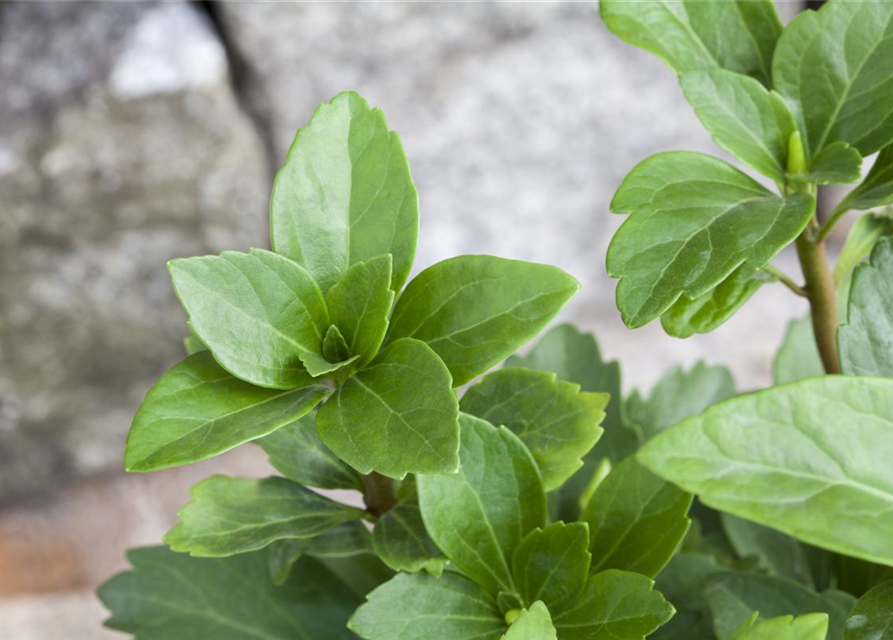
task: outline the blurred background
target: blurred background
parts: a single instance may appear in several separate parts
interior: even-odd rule
[[[382,109],[405,145],[420,194],[421,228],[416,270],[459,253],[484,253],[556,264],[579,278],[584,288],[561,316],[596,334],[606,356],[622,361],[626,387],[647,389],[671,364],[726,363],[743,390],[769,384],[772,358],[789,319],[804,314],[805,305],[779,285],[764,287],[734,319],[710,335],[680,340],[663,335],[658,323],[632,332],[624,328],[613,306],[614,286],[604,272],[605,247],[622,219],[607,212],[609,200],[626,172],[651,153],[679,149],[717,151],[689,109],[672,73],[659,61],[611,36],[600,23],[594,2],[342,3],[82,3],[0,3],[0,639],[9,640],[102,639],[120,637],[99,627],[105,613],[93,594],[96,585],[123,567],[125,547],[156,543],[172,524],[191,484],[212,472],[263,476],[269,470],[258,448],[249,446],[200,465],[142,476],[123,474],[121,460],[129,420],[154,379],[182,357],[186,324],[164,269],[169,258],[268,245],[267,208],[270,184],[297,128],[307,122],[317,104],[351,88]],[[786,21],[803,7],[799,1],[780,5]],[[783,254],[777,262],[796,274],[794,255]]]

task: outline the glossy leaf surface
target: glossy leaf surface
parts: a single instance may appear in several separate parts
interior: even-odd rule
[[[744,264],[755,270],[766,266],[779,251],[797,237],[814,213],[814,199],[803,193],[781,199],[726,162],[695,152],[671,152],[656,155],[642,162],[629,173],[612,200],[611,211],[631,214],[614,236],[608,249],[607,266],[609,275],[619,280],[615,299],[624,321],[630,328],[641,326],[664,313],[682,296],[695,299],[708,293]]]
[[[542,330],[579,288],[579,283],[565,272],[553,266],[504,259],[485,255],[468,255],[445,260],[426,269],[413,279],[398,300],[391,319],[388,341],[408,337],[427,342],[444,361],[452,374],[454,386],[461,386],[504,359]]]
[[[549,609],[541,602],[536,602],[527,609],[522,610],[517,618],[510,627],[507,633],[503,636],[503,640],[557,640],[556,631],[552,623]]]
[[[731,637],[731,640],[825,640],[828,627],[828,615],[819,613],[813,613],[799,616],[795,618],[791,616],[784,616],[758,622],[754,619],[747,620],[739,627]]]
[[[493,599],[472,581],[458,574],[448,572],[437,579],[425,573],[399,574],[367,596],[368,601],[358,609],[349,622],[350,629],[366,640],[426,640],[443,637],[452,640],[498,640],[506,630],[506,625]]]
[[[774,87],[785,97],[803,134],[808,159],[815,159],[823,149],[836,142],[845,142],[856,148],[864,158],[888,144],[893,138],[893,41],[893,3],[859,0],[826,3],[819,12],[805,11],[788,25],[778,42],[773,63]]]
[[[417,478],[419,498],[422,516],[428,533],[444,554],[460,569],[494,595],[500,591],[516,592],[511,570],[512,555],[524,536],[534,529],[545,526],[546,518],[545,496],[536,463],[522,442],[510,430],[461,413],[460,471],[453,475],[424,475]]]
[[[332,366],[322,356],[322,342],[330,322],[321,292],[309,273],[298,264],[270,252],[254,249],[248,254],[229,251],[220,255],[171,260],[169,268],[175,291],[189,317],[190,328],[209,348],[220,365],[237,377],[260,386],[288,389],[309,384],[308,374],[317,375]]]
[[[890,640],[893,636],[893,581],[888,581],[877,586],[866,593],[858,600],[845,624],[844,635],[845,640]]]
[[[287,157],[274,182],[270,205],[272,244],[275,251],[305,266],[325,292],[340,279],[342,274],[353,264],[388,254],[394,256],[390,290],[398,291],[407,278],[414,258],[418,231],[418,197],[399,137],[390,130],[380,108],[372,109],[358,94],[345,92],[318,108],[308,125],[298,130]]]
[[[580,391],[579,385],[557,380],[555,374],[522,368],[508,368],[491,372],[467,390],[460,403],[461,410],[496,425],[503,425],[511,430],[524,442],[538,464],[546,492],[553,490],[560,486],[583,465],[581,458],[587,454],[602,434],[600,424],[605,416],[604,410],[609,400],[608,395]]]
[[[516,549],[512,558],[512,572],[522,600],[528,607],[539,601],[543,602],[552,614],[557,614],[570,608],[581,594],[587,581],[591,557],[587,548],[589,541],[589,529],[585,523],[571,523],[555,522],[542,529],[536,529],[527,535]]]
[[[637,457],[652,471],[697,496],[709,506],[764,524],[817,546],[875,562],[893,564],[893,548],[889,543],[893,527],[893,450],[893,379],[838,376],[805,380],[728,400],[676,425],[645,445]],[[839,446],[842,424],[847,430],[846,446]]]
[[[259,388],[238,379],[219,366],[206,349],[186,358],[163,375],[150,390],[135,416],[128,437],[125,453],[125,468],[129,471],[151,471],[188,464],[215,456],[246,442],[267,435],[307,413],[329,394],[327,387],[315,384],[292,390],[275,390]]]
[[[402,501],[376,521],[372,537],[375,552],[388,566],[395,570],[413,572],[425,570],[438,577],[442,572],[447,560],[430,538],[425,528],[417,499],[413,498]]]
[[[100,588],[99,597],[112,614],[105,624],[110,628],[131,634],[138,640],[164,640],[187,637],[191,640],[244,640],[249,637],[270,640],[293,640],[297,637],[319,640],[349,640],[354,637],[344,624],[359,601],[344,584],[312,557],[300,560],[294,576],[282,586],[275,586],[269,579],[264,554],[248,554],[220,559],[199,559],[173,552],[164,547],[132,549],[127,555],[134,568],[115,577]]]
[[[258,550],[277,540],[293,538],[309,538],[325,532],[344,522],[361,518],[364,511],[335,502],[286,479],[275,477],[259,480],[215,475],[194,485],[190,490],[193,501],[184,506],[179,513],[181,523],[172,528],[165,537],[165,542],[176,552],[187,552],[196,557],[221,557]]]
[[[580,518],[588,523],[591,536],[592,572],[617,569],[639,573],[652,578],[657,575],[675,553],[689,528],[690,522],[687,513],[693,497],[648,471],[632,455],[615,467],[597,488]]]
[[[418,340],[402,339],[390,344],[365,368],[344,382],[317,414],[317,427],[320,438],[339,457],[361,473],[367,474],[374,470],[389,477],[401,479],[408,473],[453,473],[458,465],[459,432],[458,425],[458,402],[452,390],[449,371],[431,348]]]
[[[838,208],[844,210],[854,209],[863,210],[893,203],[893,143],[882,150],[876,159],[874,164],[863,182],[844,198]]]

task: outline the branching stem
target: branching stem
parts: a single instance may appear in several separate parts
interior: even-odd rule
[[[770,264],[764,270],[773,275],[776,279],[797,295],[803,297],[808,297],[806,291],[800,286],[795,283],[792,278],[780,270]]]

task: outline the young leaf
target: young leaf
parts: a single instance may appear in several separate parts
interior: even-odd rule
[[[849,274],[865,257],[869,255],[879,240],[885,236],[893,235],[893,210],[880,213],[868,213],[859,217],[850,229],[843,247],[834,266],[833,273],[835,283],[839,287],[846,281]]]
[[[461,410],[496,425],[502,425],[510,429],[524,442],[538,464],[546,492],[557,489],[583,465],[581,458],[587,454],[603,432],[599,425],[605,415],[604,410],[610,397],[606,394],[581,392],[578,385],[557,380],[554,373],[518,368],[507,368],[490,373],[467,390],[460,403]]]
[[[842,371],[847,374],[893,377],[893,238],[887,238],[878,242],[871,254],[870,263],[859,265],[854,272],[847,310],[847,321],[838,329],[838,345]]]
[[[736,395],[734,379],[728,369],[722,366],[708,366],[698,361],[689,372],[677,365],[667,370],[654,386],[645,400],[636,391],[627,399],[626,408],[629,422],[640,435],[640,439],[644,442],[685,418],[699,413],[708,407]]]
[[[206,349],[188,357],[176,365],[161,377],[150,390],[135,416],[127,441],[125,452],[125,468],[129,471],[151,471],[188,464],[218,455],[246,442],[271,433],[305,414],[328,395],[329,390],[321,385],[312,385],[287,391],[264,389],[243,382],[220,367]]]
[[[452,390],[449,371],[431,348],[418,340],[402,339],[390,344],[364,369],[345,381],[317,413],[317,430],[322,441],[343,460],[361,473],[368,474],[373,470],[389,477],[401,479],[408,473],[452,473],[457,469],[459,443],[458,402]]]
[[[552,328],[526,356],[512,356],[506,362],[505,367],[520,367],[556,373],[558,379],[580,385],[582,391],[607,393],[610,397],[602,424],[604,433],[584,458],[584,466],[578,471],[557,491],[559,504],[559,517],[566,521],[575,520],[580,512],[579,498],[589,485],[596,470],[605,458],[616,464],[639,447],[635,433],[625,425],[621,417],[621,377],[619,364],[615,361],[604,362],[593,334],[582,334],[571,325],[563,324]]]
[[[692,71],[681,75],[680,82],[686,97],[697,115],[718,145],[761,173],[779,182],[784,182],[786,169],[789,137],[797,130],[793,118],[784,101],[778,94],[769,91],[756,79],[719,68],[707,70]]]
[[[759,558],[760,568],[766,570],[769,574],[793,580],[815,590],[816,585],[811,572],[807,548],[801,543],[791,537],[764,526],[724,513],[720,515],[723,527],[729,542],[737,555],[742,558],[751,557]]]
[[[427,342],[446,364],[452,374],[454,387],[463,385],[504,359],[542,330],[579,288],[579,283],[560,269],[547,265],[516,261],[483,255],[461,256],[440,262],[426,269],[411,281],[398,300],[392,316],[388,341],[409,337]]]
[[[788,179],[795,182],[804,182],[818,184],[842,184],[858,182],[861,176],[862,157],[856,149],[844,142],[838,141],[824,147],[812,162],[810,169],[803,173],[790,173],[786,175]]]
[[[418,197],[401,143],[396,133],[390,131],[380,108],[371,109],[358,94],[346,92],[338,95],[329,103],[320,105],[307,126],[298,130],[287,157],[274,182],[270,205],[272,244],[275,251],[303,265],[313,276],[325,293],[351,265],[387,254],[393,255],[392,291],[399,291],[408,276],[414,258],[418,231]]]
[[[435,576],[440,576],[447,561],[428,535],[422,519],[417,499],[411,498],[402,501],[378,519],[375,525],[372,536],[375,553],[391,568],[398,571],[416,572],[424,570]]]
[[[570,523],[556,522],[542,529],[537,529],[528,534],[516,548],[512,558],[512,573],[523,603],[529,606],[540,600],[555,614],[565,611],[577,601],[588,579],[591,555],[587,549],[589,542],[589,529],[585,523]]]
[[[721,572],[708,577],[704,593],[713,615],[715,632],[718,640],[729,640],[744,621],[749,620],[754,612],[758,610],[761,620],[787,615],[802,615],[812,613],[827,613],[829,618],[828,640],[843,640],[843,626],[850,608],[855,601],[853,597],[841,592],[830,591],[820,594],[786,579],[744,572]]]
[[[773,78],[776,89],[785,97],[803,135],[808,158],[812,161],[828,146],[836,142],[847,142],[865,158],[887,145],[893,137],[893,84],[889,80],[893,73],[893,3],[855,0],[826,3],[819,12],[805,11],[788,25],[778,42],[773,62]]]
[[[647,471],[631,456],[615,467],[594,493],[581,517],[589,526],[592,538],[590,546],[592,553],[591,572],[598,572],[613,568],[639,573],[652,578],[659,573],[675,553],[688,530],[691,520],[686,516],[693,497]]]
[[[270,640],[292,640],[296,637],[349,640],[353,637],[344,624],[359,601],[346,586],[313,558],[300,559],[293,578],[278,588],[269,580],[264,554],[248,554],[221,559],[198,559],[171,551],[164,547],[132,549],[127,555],[134,569],[118,575],[99,588],[99,597],[112,614],[105,624],[109,628],[132,634],[140,640],[164,640],[187,637],[191,640],[244,640],[249,637]]]
[[[641,326],[664,313],[682,296],[695,299],[709,292],[744,263],[755,270],[765,267],[778,252],[797,237],[812,216],[815,203],[811,196],[801,193],[781,199],[726,162],[695,152],[671,152],[656,155],[642,162],[630,172],[615,195],[611,205],[612,212],[631,214],[614,236],[608,250],[607,264],[609,276],[619,279],[616,297],[624,322],[631,328]]]
[[[221,557],[258,550],[277,540],[293,538],[309,538],[325,532],[344,522],[361,518],[364,511],[335,502],[286,479],[275,477],[259,480],[215,475],[200,482],[191,488],[190,493],[194,500],[183,507],[178,514],[182,522],[168,532],[163,540],[176,552],[187,552],[196,557]]]
[[[549,610],[544,603],[539,601],[534,603],[527,609],[522,610],[515,621],[511,625],[507,633],[503,636],[501,640],[557,640],[556,631],[553,625]]]
[[[362,368],[374,357],[384,338],[388,325],[388,318],[394,299],[394,293],[391,289],[392,258],[389,254],[365,261],[353,264],[327,293],[326,302],[331,320],[344,335],[347,352],[353,356],[359,356],[356,368]]]
[[[883,149],[877,157],[874,164],[863,182],[847,195],[835,209],[841,211],[854,210],[863,210],[893,203],[893,143]]]
[[[346,341],[336,325],[332,323],[327,330],[323,340],[323,348],[322,352],[325,359],[330,362],[337,363],[346,360],[350,357]]]
[[[765,271],[757,271],[745,264],[739,267],[729,276],[713,289],[704,295],[694,299],[690,299],[683,295],[661,316],[661,325],[669,335],[680,338],[686,338],[697,333],[708,333],[719,327],[740,309],[756,292],[764,284],[775,281],[775,277]]]
[[[285,389],[307,385],[311,367],[327,364],[321,354],[323,337],[330,323],[321,292],[308,272],[296,263],[270,252],[253,249],[248,254],[228,251],[220,255],[171,260],[169,268],[175,291],[188,315],[190,328],[209,348],[220,365],[237,377],[260,386]]]
[[[756,614],[744,622],[732,635],[730,640],[825,640],[829,623],[827,614],[821,613],[814,613],[799,616],[795,618],[789,615],[758,622]]]
[[[845,640],[889,640],[893,631],[893,581],[889,581],[875,587],[866,593],[858,600],[845,624],[844,633]]]
[[[609,570],[591,576],[582,595],[572,608],[553,616],[553,623],[563,640],[642,640],[672,617],[675,609],[659,592],[653,590],[653,581],[643,575],[615,570]]]
[[[816,345],[811,317],[807,316],[792,320],[788,325],[783,342],[773,361],[773,377],[775,385],[780,385],[806,378],[824,375],[825,371]]]
[[[426,640],[436,638],[448,638],[452,640],[498,640],[505,631],[506,625],[496,606],[495,601],[477,585],[463,576],[448,571],[438,579],[424,573],[399,574],[369,594],[366,603],[359,607],[348,623],[348,627],[364,640]]]
[[[461,413],[460,471],[454,475],[424,475],[417,478],[420,508],[427,531],[436,544],[457,567],[491,593],[517,591],[510,569],[512,555],[525,535],[536,528],[545,526],[546,508],[542,482],[534,460],[522,442],[510,431],[503,427],[496,428],[485,421]]]
[[[314,415],[308,415],[302,419],[294,422],[257,441],[269,456],[270,462],[275,469],[294,482],[324,489],[344,489],[363,490],[363,480],[357,472],[338,458],[320,439],[316,431]]]
[[[783,28],[773,3],[769,0],[735,0],[724,2],[649,0],[634,2],[626,0],[601,0],[600,5],[601,15],[607,27],[625,41],[662,58],[678,75],[693,70],[720,67],[757,78],[765,85],[770,85],[771,65],[774,48]]]
[[[838,376],[809,379],[728,400],[684,421],[648,442],[637,456],[652,472],[697,495],[706,505],[764,524],[817,546],[875,562],[893,564],[890,536],[893,526],[893,379]],[[841,424],[847,427],[846,447],[841,445]]]
[[[269,545],[266,549],[271,578],[275,584],[280,585],[286,581],[294,565],[302,556],[307,555],[319,558],[353,557],[365,553],[372,553],[371,537],[367,528],[358,520],[343,523],[326,532],[311,538],[297,538],[277,540]]]

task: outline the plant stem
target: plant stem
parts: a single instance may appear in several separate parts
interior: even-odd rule
[[[826,372],[830,374],[840,373],[837,351],[836,332],[839,320],[836,288],[828,265],[824,242],[816,237],[818,224],[814,218],[796,241],[796,248],[806,284],[805,289],[810,304],[812,321],[817,347]]]
[[[364,494],[364,498],[367,509],[373,516],[378,517],[390,510],[396,505],[396,500],[394,492],[393,483],[391,479],[376,472],[373,472],[363,477],[364,485],[365,489]]]
[[[839,220],[848,212],[848,208],[845,206],[841,207],[840,205],[833,210],[831,214],[818,230],[816,234],[816,241],[820,242],[824,241],[831,232]]]
[[[797,295],[803,297],[807,297],[806,291],[800,286],[795,283],[790,277],[780,270],[773,266],[770,265],[765,268],[765,271],[771,274],[780,282]]]

